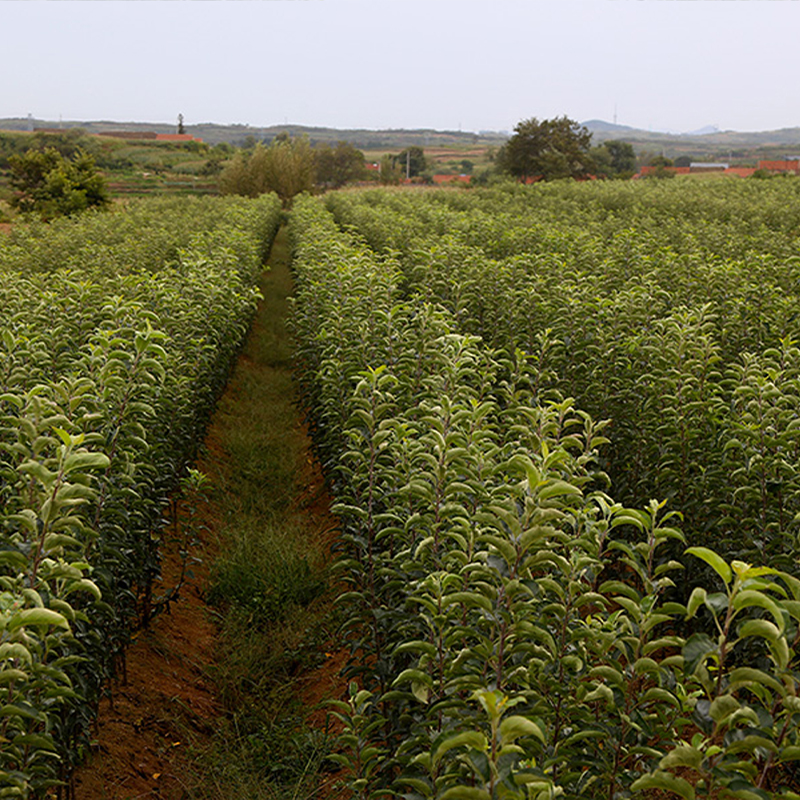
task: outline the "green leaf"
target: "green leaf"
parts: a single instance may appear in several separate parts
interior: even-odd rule
[[[729,676],[729,680],[731,689],[741,686],[746,686],[751,683],[761,684],[768,687],[783,697],[786,692],[784,685],[773,677],[759,669],[746,667],[740,667],[733,670]]]
[[[764,737],[755,735],[748,735],[742,739],[731,742],[727,747],[727,752],[731,754],[742,752],[754,753],[757,748],[761,748],[773,752],[778,752],[778,748],[773,741]]]
[[[746,621],[738,628],[737,633],[740,638],[745,638],[753,636],[758,636],[773,642],[777,641],[781,636],[781,631],[772,623],[764,619],[752,619]]]
[[[57,749],[51,737],[43,735],[29,733],[31,734],[22,734],[14,737],[13,742],[14,745],[24,747],[30,747],[55,753]]]
[[[517,739],[523,736],[533,736],[543,742],[545,738],[543,732],[539,726],[531,720],[525,717],[518,715],[512,715],[505,718],[500,724],[499,729],[502,742],[513,742]]]
[[[547,499],[567,495],[580,495],[583,493],[576,487],[563,481],[555,481],[550,484],[539,491],[539,499]]]
[[[433,788],[428,781],[411,777],[400,776],[397,780],[397,783],[402,786],[406,786],[416,790],[417,794],[424,798],[433,796],[434,792]]]
[[[103,453],[97,452],[76,452],[69,455],[64,463],[64,470],[68,473],[77,470],[83,470],[95,468],[107,469],[110,465],[110,458]]]
[[[30,652],[24,645],[20,643],[5,642],[0,645],[0,660],[11,659],[18,659],[28,664],[32,664],[32,656]]]
[[[453,748],[466,746],[485,753],[487,746],[487,741],[485,736],[477,731],[467,731],[456,735],[443,739],[434,750],[433,757],[433,761],[434,765],[439,763],[444,754]]]
[[[597,667],[592,668],[589,673],[591,677],[602,677],[605,681],[614,685],[620,688],[624,686],[624,681],[622,673],[618,670],[608,665],[602,665]]]
[[[726,797],[741,800],[775,800],[775,794],[758,788],[748,781],[740,779],[734,779],[727,784],[726,789]]]
[[[46,721],[46,716],[42,711],[27,703],[23,702],[4,704],[0,709],[0,716],[16,717],[20,717],[37,721],[42,722]]]
[[[41,463],[34,461],[26,461],[17,468],[22,473],[30,475],[40,482],[43,486],[48,487],[52,486],[56,478],[56,474],[48,469]]]
[[[486,790],[475,787],[459,786],[448,789],[438,796],[438,800],[492,800],[489,794]]]
[[[687,781],[668,772],[660,771],[643,776],[634,782],[631,786],[632,791],[644,791],[652,789],[661,789],[678,795],[684,798],[684,800],[695,800],[696,797],[694,788]]]
[[[640,511],[635,509],[625,509],[615,515],[610,526],[614,528],[624,525],[632,525],[641,531],[648,527],[649,519],[647,515]]]
[[[660,667],[658,663],[652,659],[647,657],[637,659],[633,666],[634,671],[637,675],[658,673]]]
[[[6,668],[4,669],[0,668],[0,684],[4,685],[13,681],[24,680],[28,678],[28,674],[21,670],[12,668]]]
[[[687,611],[686,618],[689,619],[693,618],[698,608],[705,603],[706,597],[706,590],[702,587],[699,586],[694,588],[687,604]]]
[[[681,704],[679,699],[667,690],[657,687],[650,687],[642,696],[642,701],[646,703],[647,702],[654,701],[661,704],[666,703],[675,707],[679,708]]]
[[[782,748],[779,752],[779,761],[795,761],[800,760],[800,746],[793,745],[795,746],[787,746]]]
[[[404,670],[395,678],[392,684],[393,687],[405,682],[409,682],[409,681],[421,683],[431,686],[432,684],[432,679],[428,674],[418,669],[411,668]]]
[[[608,709],[614,706],[614,697],[612,689],[605,684],[602,683],[597,685],[595,689],[589,693],[583,698],[584,702],[588,702],[604,700]]]
[[[85,578],[73,582],[68,585],[65,595],[71,594],[77,591],[86,591],[93,595],[95,599],[99,601],[102,598],[101,591],[97,585],[91,580]]]
[[[617,594],[622,595],[635,602],[639,602],[641,598],[638,592],[632,587],[627,584],[615,580],[605,582],[599,587],[599,591],[606,595]]]
[[[704,561],[715,570],[725,583],[727,585],[732,581],[732,572],[730,567],[724,559],[712,550],[704,547],[691,547],[686,549],[685,553],[693,555]]]
[[[736,594],[733,600],[733,607],[737,611],[750,607],[759,607],[768,611],[773,617],[779,630],[782,634],[784,627],[784,618],[782,613],[776,602],[771,598],[761,592],[750,590],[744,590]]]
[[[698,749],[686,743],[681,743],[663,757],[660,762],[660,766],[666,770],[672,769],[676,767],[686,767],[699,770],[704,759],[703,753]]]
[[[52,428],[59,437],[66,447],[72,446],[73,442],[72,438],[69,433],[65,430],[58,427]]]
[[[460,603],[468,607],[480,607],[487,611],[491,611],[493,607],[491,601],[486,597],[475,592],[454,592],[443,597],[442,602],[444,606]]]
[[[713,700],[710,707],[710,716],[716,723],[720,724],[731,715],[740,709],[741,705],[738,700],[730,695],[721,695]]]
[[[32,608],[25,609],[13,615],[8,624],[8,630],[15,630],[22,626],[43,626],[48,627],[53,626],[69,629],[68,623],[65,617],[61,614],[50,609],[44,608]]]
[[[395,649],[395,653],[398,654],[407,652],[424,653],[432,658],[435,657],[437,651],[435,645],[429,642],[421,640],[416,640],[401,644]]]

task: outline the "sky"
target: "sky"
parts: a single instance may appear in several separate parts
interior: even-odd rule
[[[800,126],[800,0],[2,0],[1,9],[3,77],[0,81],[0,117],[32,117],[47,120],[175,122],[181,112],[187,125],[203,122],[248,124],[257,127],[288,123],[339,128],[427,128],[439,130],[511,130],[521,119],[566,116],[583,123],[594,118],[654,131],[690,132],[712,124],[723,130],[755,131]]]

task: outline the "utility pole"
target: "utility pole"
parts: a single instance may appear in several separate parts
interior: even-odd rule
[[[410,180],[410,148],[407,148],[406,155],[406,180]]]

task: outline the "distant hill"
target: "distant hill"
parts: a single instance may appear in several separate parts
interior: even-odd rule
[[[600,120],[593,119],[579,123],[590,131],[595,139],[622,138],[632,133],[637,134],[644,132],[640,130],[629,126],[621,125]]]
[[[662,154],[672,158],[685,155],[701,160],[719,159],[752,162],[759,158],[775,158],[800,154],[800,127],[760,132],[719,131],[715,126],[706,126],[690,133],[678,134],[644,130],[594,119],[582,123],[593,135],[593,144],[599,144],[610,139],[618,139],[631,143],[639,155]],[[387,130],[343,129],[286,124],[261,127],[239,124],[200,123],[185,125],[185,131],[213,145],[224,141],[239,146],[250,140],[269,142],[280,133],[287,133],[291,136],[307,136],[312,143],[334,143],[339,140],[346,141],[365,151],[397,151],[410,146],[435,148],[502,145],[509,135],[505,132],[440,131],[431,129],[391,129]],[[24,131],[32,128],[82,128],[88,132],[101,134],[116,131],[147,131],[161,133],[174,133],[177,126],[163,123],[100,121],[55,121],[23,118],[0,119],[0,130]]]
[[[720,159],[731,161],[755,163],[757,159],[779,158],[788,155],[800,154],[800,127],[758,132],[723,131],[710,125],[689,133],[671,133],[643,130],[621,125],[617,125],[600,120],[591,120],[582,123],[593,135],[593,143],[598,144],[611,139],[618,139],[630,143],[639,154],[650,152],[673,158],[683,155],[687,155],[698,160]]]
[[[269,142],[280,133],[287,133],[291,136],[307,136],[312,143],[334,143],[338,141],[346,141],[363,150],[402,149],[409,146],[434,147],[477,145],[501,145],[507,138],[507,134],[482,131],[481,133],[454,131],[439,131],[431,129],[391,129],[387,130],[341,129],[286,124],[261,127],[239,124],[200,123],[184,125],[186,132],[212,145],[223,142],[241,146],[250,136],[259,141]],[[118,131],[176,133],[176,126],[162,123],[94,121],[55,121],[21,118],[0,119],[0,130],[26,131],[35,128],[81,128],[89,133],[100,134]]]

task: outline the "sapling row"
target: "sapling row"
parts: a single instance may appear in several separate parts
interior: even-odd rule
[[[320,200],[298,199],[291,216],[297,285],[294,320],[299,352],[298,375],[317,446],[330,476],[341,524],[340,574],[347,620],[343,633],[352,650],[350,695],[336,704],[344,745],[338,757],[355,797],[462,798],[616,798],[658,789],[687,797],[797,797],[792,763],[799,757],[796,644],[800,614],[800,584],[789,571],[755,566],[697,543],[687,550],[680,514],[665,499],[625,505],[616,501],[607,468],[617,425],[596,420],[567,394],[566,385],[599,380],[595,365],[573,356],[573,374],[563,376],[567,345],[553,328],[533,327],[526,342],[500,341],[476,327],[476,317],[500,313],[503,292],[489,293],[494,264],[482,261],[469,242],[447,242],[449,203],[461,204],[461,194],[419,198],[374,193],[336,196],[330,204],[348,203],[374,225],[363,237],[338,229]],[[667,400],[659,411],[664,435],[691,452],[714,419],[714,400],[703,393],[717,364],[708,315],[687,312],[672,325],[650,322],[669,342],[708,343],[690,359],[685,384],[658,362],[654,344],[649,375]],[[399,205],[412,223],[381,247],[376,230],[385,205],[389,227],[398,220],[391,206]],[[692,474],[676,466],[666,481],[693,496]],[[556,285],[559,278],[544,271],[541,280]]]
[[[92,718],[134,632],[158,611],[159,545],[164,535],[170,498],[185,479],[209,416],[250,323],[259,294],[255,286],[265,250],[281,219],[280,203],[273,196],[254,201],[138,204],[128,211],[19,230],[0,243],[0,697],[0,794],[5,797],[71,797],[71,769],[87,752]]]

